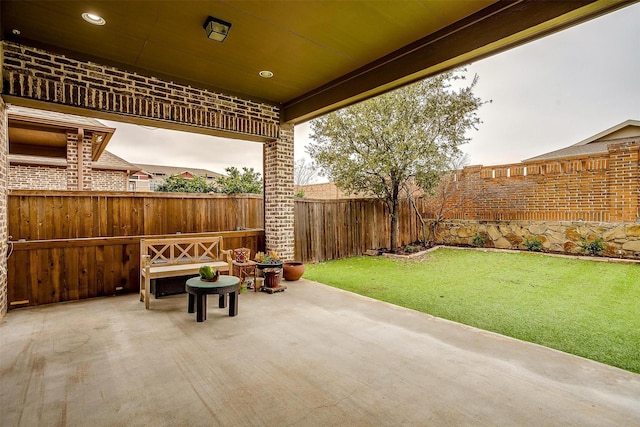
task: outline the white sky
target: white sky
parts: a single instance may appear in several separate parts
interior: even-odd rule
[[[576,143],[629,119],[640,119],[640,2],[613,13],[467,66],[469,80],[475,73],[480,77],[474,93],[484,100],[493,100],[478,111],[482,121],[478,131],[470,131],[471,142],[461,148],[470,155],[472,164],[492,165],[515,162]],[[222,173],[227,166],[250,167],[262,172],[262,144],[103,121],[117,130],[106,149],[130,162],[202,168]],[[305,122],[295,128],[295,158],[308,157],[304,148],[313,142],[308,138],[309,124]]]

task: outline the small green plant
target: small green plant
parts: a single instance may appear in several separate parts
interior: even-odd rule
[[[305,198],[305,192],[303,190],[299,190],[294,194],[294,198],[298,198],[301,199]]]
[[[605,248],[602,238],[598,238],[592,241],[588,241],[584,238],[581,238],[580,248],[582,252],[587,252],[589,255],[594,256],[599,255]]]
[[[405,246],[405,252],[409,253],[413,253],[417,251],[418,251],[419,248],[416,246],[414,246],[409,244]]]
[[[523,246],[528,250],[534,252],[541,252],[543,248],[543,245],[541,241],[535,235],[530,238],[523,236],[524,238]]]
[[[475,234],[472,239],[472,246],[479,248],[481,248],[485,247],[485,238],[478,233],[475,233]]]

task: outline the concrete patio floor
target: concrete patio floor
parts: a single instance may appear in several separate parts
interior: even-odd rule
[[[546,348],[493,334],[307,281],[288,283],[289,289],[280,294],[248,293],[240,295],[239,316],[232,318],[210,298],[207,322],[196,324],[194,315],[186,312],[187,298],[184,294],[151,301],[152,310],[145,311],[136,294],[10,311],[0,326],[0,426],[263,426],[514,425],[563,425],[625,426],[640,425],[640,376]]]

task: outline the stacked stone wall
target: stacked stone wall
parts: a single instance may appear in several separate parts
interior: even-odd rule
[[[472,246],[475,235],[480,236],[484,242],[484,247],[492,248],[528,250],[524,245],[525,238],[530,239],[537,238],[542,244],[545,251],[570,254],[585,254],[580,247],[584,240],[590,242],[601,238],[605,246],[602,256],[640,259],[640,224],[588,222],[580,221],[488,221],[459,220],[446,220],[438,226],[437,242],[446,244]]]

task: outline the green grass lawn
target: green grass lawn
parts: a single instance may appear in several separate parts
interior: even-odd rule
[[[635,372],[640,374],[640,265],[619,264],[561,258],[529,253],[507,253],[438,249],[419,261],[396,260],[379,257],[357,257],[307,266],[305,278],[440,317],[546,346]]]

